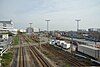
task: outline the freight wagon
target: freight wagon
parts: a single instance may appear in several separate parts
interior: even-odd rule
[[[71,44],[69,43],[64,42],[66,41],[60,41],[60,44],[62,48],[66,49],[70,48]]]
[[[100,49],[99,48],[91,47],[93,46],[82,45],[78,45],[78,51],[88,55],[95,58],[100,60]]]

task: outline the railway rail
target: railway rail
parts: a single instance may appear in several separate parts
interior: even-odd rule
[[[24,61],[24,56],[23,47],[20,47],[19,52],[19,66],[17,67],[25,67],[24,64],[25,66]]]
[[[55,65],[54,65],[50,62],[48,62],[50,61],[46,59],[45,56],[42,55],[38,49],[34,46],[30,46],[30,43],[27,39],[26,37],[21,35],[20,38],[20,43],[19,48],[16,55],[19,55],[17,56],[19,57],[15,56],[17,57],[16,65],[18,66],[15,66],[15,67],[38,67],[36,66],[41,67],[55,67]],[[48,50],[53,50],[51,52],[55,53],[56,55],[57,57],[57,55],[64,58],[62,59],[67,63],[73,66],[79,66],[77,67],[81,66],[85,66],[85,64],[81,63],[71,55],[69,53],[67,54],[68,53],[65,54],[58,51],[53,48],[52,48],[48,46],[44,45],[43,47],[44,47]],[[22,45],[29,45],[29,46],[22,47]],[[14,65],[13,63],[13,66],[11,67],[14,67],[14,66]],[[27,44],[24,44],[25,43]]]
[[[54,67],[52,63],[51,63],[42,55],[41,55],[35,46],[27,46],[30,48],[27,48],[31,50],[29,50],[33,58],[34,57],[36,61],[36,63],[37,63],[39,67]],[[23,36],[24,41],[28,42],[27,43],[27,45],[31,45],[30,44],[26,38],[24,37]],[[36,65],[36,67],[37,67],[37,66]]]
[[[73,66],[79,66],[77,67],[82,66],[86,66],[86,64],[80,62],[74,57],[69,53],[65,53],[61,52],[58,51],[53,48],[49,47],[51,46],[43,45],[43,47],[50,51],[51,49],[52,51],[51,52],[57,56],[63,57],[61,58],[67,63],[68,63]]]

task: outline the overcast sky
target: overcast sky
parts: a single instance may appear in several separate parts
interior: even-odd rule
[[[79,26],[80,24],[80,29],[96,28],[100,28],[100,0],[0,0],[0,20],[8,20],[12,19],[14,23],[15,28],[24,28],[24,29],[29,26],[29,23],[33,23],[32,26],[43,29],[47,30],[46,29],[46,25],[47,25],[45,20],[48,19],[50,19],[49,26],[49,30],[64,30],[64,31],[71,30],[75,30],[77,29],[76,24],[75,18],[76,19],[81,19],[80,23]]]

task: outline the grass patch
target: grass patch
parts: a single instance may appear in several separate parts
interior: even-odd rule
[[[25,36],[28,41],[28,42],[33,43],[34,43],[36,42],[32,40],[31,37],[32,36],[29,36],[25,35]]]
[[[2,54],[4,55],[0,57],[2,58],[1,62],[1,65],[4,67],[10,67],[10,63],[11,63],[13,57],[13,53],[12,49],[10,50],[6,53]]]
[[[19,43],[19,35],[16,35],[14,38],[13,42],[11,43],[14,45],[18,45]]]
[[[40,41],[39,40],[33,41],[32,36],[25,35],[25,36],[30,43],[39,43]]]
[[[63,50],[60,48],[56,47],[53,45],[47,44],[52,48],[53,48],[57,50]]]
[[[42,53],[50,59],[51,59],[53,63],[59,67],[71,67],[69,65],[64,63],[63,60],[62,60],[58,57],[56,56],[52,53],[44,48],[41,48],[37,47]]]

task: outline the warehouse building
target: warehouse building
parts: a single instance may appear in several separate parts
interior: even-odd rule
[[[10,21],[0,21],[0,29],[7,29],[8,30],[13,29],[13,23],[10,19]]]
[[[26,30],[27,35],[28,34],[32,34],[34,31],[35,30],[31,27],[28,27]]]
[[[89,28],[88,31],[91,32],[100,32],[100,28]]]
[[[4,30],[8,30],[10,32],[14,34],[17,34],[17,29],[14,29],[14,25],[12,20],[8,20],[10,21],[0,21],[0,33],[3,29],[4,32]]]
[[[10,33],[12,29],[13,31],[13,23],[10,19],[10,21],[0,21],[0,41],[5,40],[9,39],[8,38],[8,33],[10,30]]]

